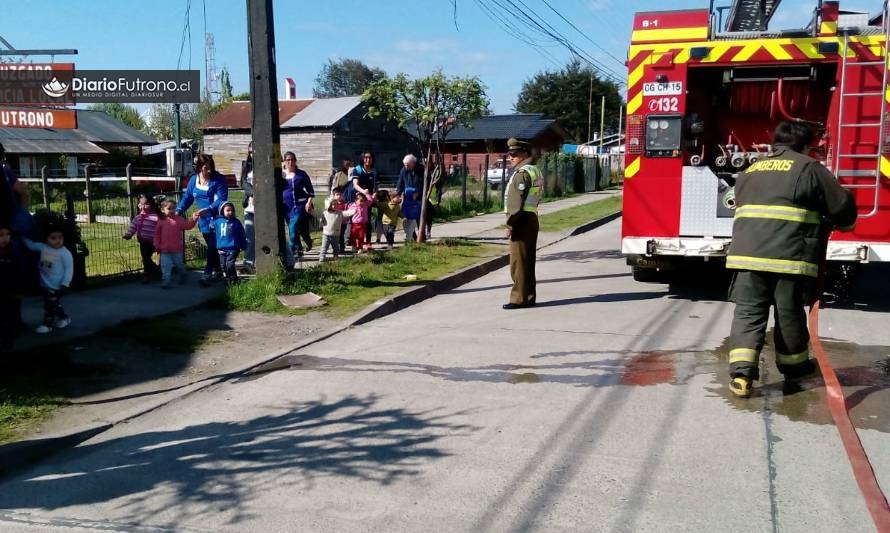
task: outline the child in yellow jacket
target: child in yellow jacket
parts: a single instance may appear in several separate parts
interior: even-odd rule
[[[397,197],[391,198],[387,189],[381,189],[376,193],[375,200],[375,205],[382,214],[382,221],[384,233],[387,241],[387,245],[388,249],[392,249],[394,244],[395,235],[395,231],[398,225],[400,217],[400,206],[401,200]]]

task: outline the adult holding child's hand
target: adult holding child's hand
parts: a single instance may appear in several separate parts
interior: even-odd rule
[[[222,280],[222,273],[216,243],[216,236],[214,232],[213,221],[222,205],[228,200],[228,189],[225,177],[216,171],[213,158],[208,154],[199,154],[196,163],[196,172],[190,179],[176,210],[177,214],[184,214],[193,203],[200,209],[195,213],[198,217],[198,226],[203,236],[207,247],[205,268],[200,283],[206,286],[212,281]]]

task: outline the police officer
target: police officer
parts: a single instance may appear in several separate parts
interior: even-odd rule
[[[543,177],[532,161],[530,144],[511,137],[508,141],[508,156],[514,172],[505,190],[505,212],[507,216],[507,236],[510,240],[510,270],[513,283],[509,302],[503,305],[503,309],[515,309],[534,306],[536,302],[535,255],[539,226],[537,214],[537,208],[544,190]]]
[[[735,270],[730,296],[735,306],[730,338],[731,348],[729,356],[730,389],[737,397],[750,397],[751,383],[759,378],[758,366],[770,309],[775,308],[774,342],[777,368],[788,378],[800,377],[815,371],[815,363],[810,359],[808,349],[809,336],[804,307],[812,294],[825,251],[825,240],[832,225],[849,232],[858,217],[853,195],[839,185],[834,176],[819,162],[803,154],[815,137],[812,128],[805,122],[783,122],[775,129],[773,150],[767,157],[752,164],[739,176],[735,188],[736,208],[732,239],[726,262],[727,268]]]

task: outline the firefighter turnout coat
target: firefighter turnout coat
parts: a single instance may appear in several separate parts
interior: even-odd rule
[[[768,157],[752,164],[738,178],[735,188],[736,208],[732,240],[726,263],[727,268],[736,270],[730,296],[735,305],[730,342],[730,376],[759,379],[758,364],[771,307],[775,307],[774,343],[777,367],[786,377],[807,373],[812,367],[808,351],[809,336],[804,308],[825,253],[824,245],[828,235],[824,223],[825,218],[837,227],[848,228],[854,224],[857,216],[853,195],[841,187],[830,172],[817,161],[779,144]]]
[[[778,145],[769,156],[750,165],[739,177],[735,187],[736,206],[732,240],[726,261],[726,268],[817,277],[821,261],[824,255],[824,240],[828,235],[822,231],[823,217],[842,229],[850,229],[858,216],[853,195],[839,185],[833,175],[819,162],[786,146]]]

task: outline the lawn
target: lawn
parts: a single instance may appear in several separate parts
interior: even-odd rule
[[[387,252],[378,252],[353,258],[329,262],[310,269],[301,270],[291,274],[279,273],[263,276],[230,288],[225,303],[230,309],[292,314],[301,314],[307,311],[286,308],[278,302],[275,295],[314,292],[329,302],[321,311],[333,317],[347,316],[382,298],[414,285],[419,285],[478,262],[481,258],[493,256],[502,251],[499,247],[456,239],[444,239],[430,244],[410,245]],[[416,275],[416,280],[405,279],[409,275]]]
[[[51,390],[41,378],[35,376],[7,375],[0,383],[0,445],[12,441],[43,420],[56,408],[67,403],[61,396]]]
[[[621,211],[622,200],[621,196],[614,196],[605,199],[539,216],[540,232],[555,232],[567,230],[615,213]]]

